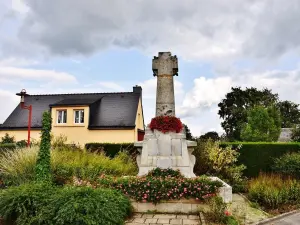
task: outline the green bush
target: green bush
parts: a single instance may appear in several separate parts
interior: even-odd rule
[[[284,143],[272,142],[274,143],[266,142],[224,142],[219,145],[224,148],[224,147],[231,146],[236,149],[241,145],[239,150],[240,155],[238,159],[238,164],[242,164],[246,166],[244,173],[245,176],[250,177],[257,177],[260,172],[272,172],[272,166],[275,158],[278,158],[282,156],[287,153],[300,152],[300,143]]]
[[[131,214],[131,205],[129,199],[127,198],[117,191],[105,189],[93,189],[89,187],[66,187],[59,190],[56,194],[52,196],[48,204],[43,207],[38,214],[46,223],[51,224],[63,225],[68,224],[77,224],[88,225],[92,224],[107,225],[112,225],[123,224],[126,217]]]
[[[96,179],[100,174],[105,173],[105,174],[118,176],[125,175],[136,175],[137,171],[136,165],[132,160],[130,156],[124,152],[119,153],[113,160],[103,155],[94,153],[90,153],[83,150],[74,151],[72,150],[57,150],[55,149],[51,151],[51,168],[54,180],[55,183],[62,184],[67,183],[72,181],[72,177],[75,176],[85,179]],[[35,175],[35,166],[39,149],[37,146],[35,147],[18,149],[14,151],[5,151],[0,157],[0,176],[6,185],[16,185],[33,180]]]
[[[298,180],[288,178],[284,178],[279,175],[261,174],[256,178],[252,179],[249,184],[249,191],[248,195],[250,200],[257,203],[266,208],[274,209],[288,205],[295,205],[299,204],[300,200],[300,184]]]
[[[16,144],[18,148],[23,148],[27,146],[27,141],[25,140],[20,140],[22,141],[17,141]]]
[[[51,197],[55,194],[56,190],[54,187],[40,183],[38,184],[27,184],[16,187],[12,187],[8,189],[2,190],[0,193],[0,216],[7,222],[11,224],[15,221],[17,225],[41,224],[38,217],[39,210],[43,207],[49,202]]]
[[[300,178],[300,152],[298,153],[296,153],[286,154],[281,157],[274,160],[274,164],[272,167],[275,172],[280,173],[285,175],[290,176],[297,178]]]
[[[169,177],[178,178],[183,178],[183,176],[180,172],[179,170],[174,170],[169,168],[167,169],[156,168],[152,170],[147,174],[147,177],[161,177],[165,179],[166,178],[171,178]]]
[[[196,158],[196,163],[194,168],[194,172],[198,175],[204,174],[208,174],[220,177],[233,186],[234,192],[238,192],[243,191],[243,186],[244,180],[242,176],[242,173],[246,166],[242,165],[236,165],[240,155],[239,151],[232,150],[231,146],[227,146],[224,148],[220,148],[220,142],[211,140],[203,141],[203,139],[197,139],[197,145],[193,153]]]
[[[203,200],[211,196],[217,195],[218,188],[222,186],[221,182],[211,180],[205,177],[189,178],[164,176],[160,177],[158,176],[150,177],[152,176],[134,177],[123,177],[117,178],[103,175],[97,181],[96,185],[100,187],[116,189],[129,196],[137,201],[150,202],[157,203],[161,201],[167,200],[187,198],[193,198],[197,200]],[[90,183],[85,181],[79,180],[75,180],[74,185],[91,185]]]
[[[12,137],[8,135],[10,134],[6,133],[5,136],[4,135],[1,139],[1,142],[0,143],[3,144],[10,144],[15,143],[15,138],[13,135]]]
[[[110,157],[112,158],[116,156],[120,151],[125,151],[129,152],[130,155],[135,155],[137,154],[137,150],[134,147],[133,143],[87,143],[85,146],[86,149],[91,152],[104,153],[105,153],[105,155]]]
[[[69,187],[59,188],[43,184],[28,184],[15,187],[0,192],[0,217],[4,218],[5,222],[16,222],[17,225],[34,225],[41,224],[45,225],[56,224],[60,225],[69,224],[74,224],[91,225],[95,224],[104,225],[112,225],[123,224],[124,220],[131,212],[131,208],[130,201],[120,193],[112,190],[98,189],[94,189],[87,187]]]

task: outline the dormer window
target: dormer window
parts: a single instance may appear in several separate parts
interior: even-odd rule
[[[66,124],[67,122],[67,110],[58,110],[57,113],[57,124]]]
[[[84,110],[74,110],[74,123],[77,124],[83,124],[84,122]]]

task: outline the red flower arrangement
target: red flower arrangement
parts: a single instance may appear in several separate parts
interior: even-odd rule
[[[169,132],[174,132],[179,133],[183,129],[183,125],[181,121],[177,117],[171,116],[161,116],[153,118],[152,118],[151,122],[149,126],[152,131],[155,129],[160,131],[164,133]]]

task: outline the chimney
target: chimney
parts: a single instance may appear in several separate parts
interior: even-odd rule
[[[141,95],[142,95],[142,87],[137,85],[133,87],[133,93],[137,93]]]

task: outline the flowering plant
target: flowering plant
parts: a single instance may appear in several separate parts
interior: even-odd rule
[[[177,117],[171,116],[161,116],[153,118],[152,119],[149,126],[152,131],[155,129],[160,131],[164,133],[169,132],[174,132],[179,133],[183,129],[183,125],[181,121]]]
[[[136,201],[149,202],[157,203],[164,200],[187,199],[192,198],[198,200],[203,200],[216,195],[218,188],[223,185],[219,182],[210,180],[204,177],[190,178],[185,178],[182,176],[175,177],[167,176],[158,176],[128,177],[121,177],[117,178],[109,176],[102,175],[97,182],[97,187],[110,188],[120,190],[124,194],[136,200]]]

